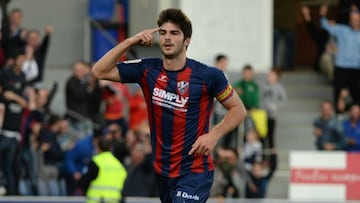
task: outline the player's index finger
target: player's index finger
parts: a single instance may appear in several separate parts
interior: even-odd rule
[[[192,147],[190,151],[189,150],[189,155],[191,155],[200,147],[195,143]]]
[[[151,33],[154,33],[160,30],[160,27],[156,27],[156,28],[151,29]]]

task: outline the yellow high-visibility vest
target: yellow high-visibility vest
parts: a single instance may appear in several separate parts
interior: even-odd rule
[[[127,171],[120,162],[115,158],[111,152],[103,152],[94,156],[92,159],[99,168],[98,175],[95,179],[91,182],[86,194],[87,203],[119,203],[122,197],[121,192],[123,188],[127,175]]]

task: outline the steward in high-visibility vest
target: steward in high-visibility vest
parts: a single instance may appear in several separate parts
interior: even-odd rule
[[[109,151],[112,145],[111,140],[104,136],[99,139],[97,148],[98,146],[99,154],[95,155],[89,165],[87,173],[80,179],[79,184],[86,192],[86,203],[118,203],[122,201],[122,190],[127,176],[127,172],[119,160]]]

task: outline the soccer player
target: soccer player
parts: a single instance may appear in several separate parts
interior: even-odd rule
[[[246,111],[241,101],[221,71],[186,57],[186,51],[191,39],[192,29],[191,23],[187,16],[179,9],[166,9],[159,14],[157,28],[145,30],[123,41],[108,52],[94,65],[92,72],[97,78],[128,83],[139,83],[144,93],[148,111],[153,155],[152,159],[157,179],[161,201],[165,203],[172,202],[206,202],[213,180],[213,162],[211,154],[219,138],[235,128],[245,117]],[[162,59],[156,58],[141,59],[117,63],[119,57],[132,47],[139,44],[151,46],[153,42],[153,35],[159,32],[159,43],[162,54]],[[209,122],[214,97],[220,101],[228,111],[223,120],[216,126],[209,131]]]

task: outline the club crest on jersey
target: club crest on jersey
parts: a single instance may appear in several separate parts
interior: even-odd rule
[[[181,82],[177,82],[177,89],[180,94],[183,94],[187,92],[189,87],[189,82],[185,81],[179,81]]]

